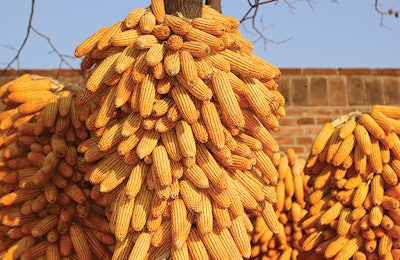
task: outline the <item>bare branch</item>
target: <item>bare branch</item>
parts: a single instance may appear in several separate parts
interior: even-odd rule
[[[75,57],[73,56],[65,55],[59,52],[52,42],[50,38],[45,35],[37,30],[33,27],[33,18],[34,14],[35,0],[31,0],[31,7],[28,24],[25,37],[22,43],[18,49],[17,49],[13,47],[7,47],[14,50],[16,50],[16,54],[13,59],[9,62],[3,70],[3,74],[9,69],[11,68],[12,64],[14,64],[14,62],[17,62],[17,70],[21,69],[20,68],[20,61],[19,63],[21,53],[25,46],[30,36],[31,32],[32,31],[47,41],[52,50],[48,53],[56,53],[60,59],[60,63],[58,69],[61,69],[61,67],[63,63],[67,65],[70,69],[75,69],[68,62],[65,58],[75,59]]]
[[[34,12],[35,0],[32,0],[31,8],[28,25],[26,34],[24,39],[20,47],[17,51],[17,53],[13,59],[9,62],[3,71],[3,75],[4,74],[6,70],[10,68],[13,63],[18,60],[19,60],[20,55],[25,45],[26,44],[30,34],[32,21]],[[19,61],[18,63],[18,70],[19,68]]]
[[[36,30],[33,26],[31,26],[31,30],[35,32],[38,35],[46,40],[51,48],[52,48],[52,51],[48,52],[50,53],[54,52],[55,53],[59,56],[60,60],[60,64],[58,69],[61,69],[61,67],[63,63],[67,65],[70,69],[74,69],[73,66],[70,65],[65,58],[75,59],[75,57],[73,56],[62,54],[60,53],[51,41],[51,39],[45,35]]]
[[[270,26],[269,27],[265,26],[262,15],[259,21],[260,25],[261,23],[261,28],[256,24],[259,8],[262,5],[273,3],[277,3],[279,1],[277,0],[272,0],[264,1],[260,2],[259,0],[255,0],[253,4],[250,0],[248,0],[248,3],[250,7],[240,21],[243,27],[246,32],[251,33],[246,27],[245,28],[244,22],[251,20],[251,22],[252,30],[256,33],[252,33],[257,36],[253,43],[257,42],[261,40],[262,40],[264,45],[264,49],[266,49],[266,45],[270,43],[279,44],[289,41],[292,37],[279,41],[272,40],[265,36],[265,32]],[[284,0],[284,2],[288,5],[291,10],[295,8],[294,7],[293,3],[288,1],[289,0]]]
[[[383,22],[384,18],[384,16],[389,15],[394,15],[397,19],[399,16],[400,10],[394,10],[391,8],[390,8],[386,11],[385,12],[382,8],[379,0],[375,0],[374,5],[375,10],[379,15],[380,13],[380,23],[381,27],[383,27],[385,26]]]

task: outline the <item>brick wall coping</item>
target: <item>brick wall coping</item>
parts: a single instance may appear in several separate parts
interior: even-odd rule
[[[333,75],[341,75],[345,76],[352,75],[375,75],[396,76],[400,76],[400,68],[280,68],[282,75],[326,75],[324,76]],[[26,73],[42,75],[59,76],[78,76],[83,75],[87,72],[82,72],[81,70],[63,69],[60,70],[56,69],[43,70],[39,69],[29,69],[27,70],[8,70],[4,72],[0,72],[0,76],[17,76]]]

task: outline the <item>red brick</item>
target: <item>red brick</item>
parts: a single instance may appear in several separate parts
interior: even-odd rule
[[[278,91],[284,96],[286,105],[291,105],[291,99],[290,82],[290,77],[282,77],[284,78],[280,78],[277,83],[278,83]]]
[[[321,125],[327,122],[330,122],[340,117],[340,115],[335,116],[333,115],[329,117],[320,117],[316,118],[316,125]]]
[[[294,138],[286,137],[277,137],[277,141],[279,145],[286,144],[291,144],[291,145],[295,144],[295,140]]]
[[[383,78],[383,84],[385,103],[387,105],[399,105],[400,101],[400,83],[399,78],[395,77],[390,77],[386,78],[387,77]]]
[[[366,96],[364,83],[361,77],[349,77],[347,80],[347,90],[349,101],[349,105],[364,105],[367,103],[366,100]]]
[[[304,112],[308,115],[315,115],[320,116],[325,115],[323,116],[330,115],[336,115],[340,113],[340,111],[338,108],[334,107],[330,107],[326,106],[327,107],[310,107]]]
[[[295,106],[302,105],[309,105],[309,100],[308,96],[309,88],[307,78],[295,78],[293,79],[292,80],[292,84],[291,88],[292,92],[292,99],[293,105],[297,105]]]
[[[281,128],[276,132],[276,135],[289,135],[304,134],[304,128],[299,127],[295,126],[287,126],[289,127]]]
[[[373,77],[367,77],[365,80],[365,87],[367,99],[367,101],[369,105],[380,104],[384,104],[384,99],[382,86],[381,81],[379,78]]]
[[[388,76],[400,76],[400,70],[398,69],[373,69],[372,71],[372,75],[376,75],[379,76],[383,75]]]
[[[332,78],[328,78],[329,96],[330,100],[330,105],[339,106],[346,106],[347,104],[347,97],[345,87],[344,78],[342,77],[330,77]]]
[[[302,69],[296,68],[284,68],[280,69],[280,70],[283,77],[285,76],[292,75],[301,75],[302,73]]]
[[[312,77],[311,80],[310,87],[311,91],[310,95],[311,99],[311,105],[315,106],[319,106],[328,105],[328,97],[327,82],[326,78],[322,77]]]
[[[281,118],[279,121],[280,126],[292,126],[297,125],[297,118],[291,116],[288,116]]]
[[[303,74],[306,75],[337,75],[338,73],[337,69],[321,68],[307,68],[303,70]]]
[[[308,137],[297,137],[297,144],[304,144],[308,145],[312,146],[311,145],[315,138],[307,136]]]
[[[315,124],[315,122],[314,118],[310,117],[301,117],[303,118],[298,118],[297,120],[297,124],[300,125],[304,125]]]
[[[339,74],[342,75],[354,76],[361,75],[371,75],[372,71],[371,69],[361,68],[347,68],[343,69],[339,69]]]
[[[300,116],[304,114],[305,113],[305,109],[301,107],[295,106],[285,106],[286,114],[290,116]]]

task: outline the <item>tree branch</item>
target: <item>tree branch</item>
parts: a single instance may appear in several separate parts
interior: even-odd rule
[[[22,43],[18,49],[15,51],[17,52],[13,59],[9,62],[3,70],[2,74],[4,74],[7,70],[11,68],[12,64],[17,61],[17,70],[21,69],[20,68],[20,61],[19,63],[20,56],[30,36],[31,32],[32,31],[47,41],[49,45],[52,49],[49,53],[56,53],[60,59],[60,63],[58,69],[61,69],[61,67],[63,63],[67,65],[70,69],[75,69],[68,62],[65,58],[69,58],[74,59],[76,58],[73,56],[61,54],[54,45],[51,41],[51,39],[42,33],[41,33],[33,27],[33,18],[34,14],[35,0],[31,0],[31,7],[28,24],[26,31],[26,33]]]
[[[34,12],[35,0],[32,0],[31,8],[28,25],[26,34],[24,39],[21,45],[17,51],[17,53],[13,59],[9,62],[3,71],[3,75],[4,74],[6,70],[10,68],[13,63],[18,60],[19,60],[20,55],[25,45],[26,44],[30,34],[33,17]],[[19,70],[19,67],[18,68]]]

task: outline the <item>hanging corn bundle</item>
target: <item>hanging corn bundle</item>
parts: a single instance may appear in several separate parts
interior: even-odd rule
[[[0,115],[0,259],[59,259],[63,256],[82,259],[111,259],[115,239],[110,231],[104,207],[95,204],[89,196],[91,187],[83,179],[85,173],[91,166],[77,152],[77,146],[89,136],[84,123],[94,107],[89,102],[86,107],[78,108],[73,101],[73,93],[51,79],[26,74],[0,87],[1,110]]]
[[[262,217],[258,216],[253,219],[254,231],[251,235],[252,250],[251,259],[296,259],[301,249],[299,242],[303,236],[303,232],[298,225],[299,221],[306,215],[304,196],[308,194],[309,188],[307,185],[308,176],[305,175],[303,169],[305,165],[305,160],[297,157],[295,150],[289,147],[286,152],[277,157],[276,163],[273,157],[278,173],[278,181],[274,188],[277,195],[277,202],[273,205],[279,221],[282,225],[283,231],[276,235],[269,229]]]
[[[251,257],[251,248],[248,232],[254,228],[246,213],[251,211],[260,213],[273,233],[281,233],[281,227],[273,207],[277,199],[273,185],[278,181],[278,174],[269,156],[279,152],[279,147],[269,131],[278,129],[278,120],[284,113],[284,97],[278,92],[275,80],[279,77],[279,70],[253,54],[251,42],[243,38],[237,28],[239,23],[236,19],[221,14],[203,5],[202,16],[194,19],[165,14],[164,1],[152,1],[150,7],[134,9],[122,20],[106,28],[102,28],[82,42],[76,49],[75,55],[82,58],[81,69],[91,71],[85,90],[77,96],[77,106],[83,106],[93,100],[98,106],[85,122],[92,135],[78,147],[78,151],[83,153],[86,162],[96,164],[84,177],[94,186],[90,194],[97,202],[110,208],[110,227],[117,240],[113,258],[155,259],[161,256],[189,259],[189,255],[194,258],[239,259]]]
[[[300,227],[308,234],[302,242],[302,248],[305,252],[302,259],[314,255],[321,257],[336,259],[348,259],[352,257],[363,257],[354,259],[400,259],[400,184],[398,180],[400,173],[400,109],[395,107],[376,105],[367,111],[351,113],[331,123],[327,123],[323,126],[311,147],[311,151],[305,170],[310,177],[309,184],[313,190],[307,198],[307,206],[308,214],[301,222]]]

